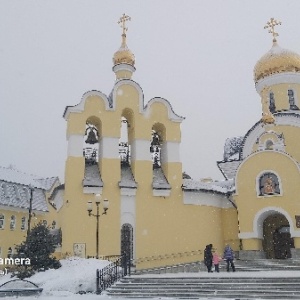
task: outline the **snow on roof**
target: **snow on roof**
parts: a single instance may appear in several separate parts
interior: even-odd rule
[[[58,177],[43,178],[35,175],[25,173],[12,167],[5,168],[0,166],[0,180],[6,181],[7,182],[16,183],[24,185],[31,185],[34,187],[42,189],[47,190],[51,189],[56,181],[59,181]]]
[[[166,178],[163,172],[162,168],[154,168],[153,171],[153,184],[152,184],[154,189],[171,189],[171,187]]]
[[[232,180],[220,181],[204,182],[198,181],[191,179],[183,179],[183,184],[182,186],[183,190],[188,191],[188,190],[193,191],[201,191],[199,190],[206,191],[216,192],[220,193],[225,194],[234,190],[234,181]]]
[[[30,189],[26,186],[19,184],[4,181],[0,181],[0,205],[11,207],[15,207],[23,209],[29,209],[30,199],[31,195]],[[46,212],[48,209],[45,194],[43,190],[35,188],[32,192],[32,209],[38,211],[42,211]]]
[[[119,186],[120,188],[124,187],[129,188],[137,188],[137,183],[136,183],[131,170],[130,166],[126,164],[121,164],[121,181],[119,182]]]
[[[218,161],[217,164],[222,173],[225,177],[227,179],[234,179],[238,168],[242,161],[238,160],[230,160],[226,161]]]
[[[91,164],[93,165],[86,164],[85,167],[85,173],[83,182],[83,186],[88,187],[103,187],[103,183],[101,178],[99,169],[97,164]]]

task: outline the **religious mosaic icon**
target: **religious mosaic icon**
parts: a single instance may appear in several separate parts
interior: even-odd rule
[[[265,173],[260,177],[259,182],[260,196],[280,194],[279,182],[277,177],[275,174],[271,173]]]

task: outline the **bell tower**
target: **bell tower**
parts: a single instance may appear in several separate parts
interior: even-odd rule
[[[100,195],[101,199],[108,198],[110,205],[106,215],[100,217],[99,248],[100,255],[118,255],[124,251],[133,258],[153,255],[151,248],[158,236],[170,242],[159,246],[155,251],[163,253],[172,253],[172,245],[181,241],[173,241],[169,234],[172,230],[170,220],[177,215],[174,211],[174,204],[182,204],[182,169],[179,152],[181,137],[180,124],[185,119],[175,113],[169,101],[160,97],[152,98],[145,106],[143,92],[139,84],[132,80],[132,75],[135,70],[135,57],[127,45],[127,30],[126,23],[132,19],[124,14],[119,20],[122,30],[122,39],[121,46],[113,56],[113,70],[116,75],[116,80],[109,97],[99,91],[90,91],[84,94],[79,104],[66,107],[64,117],[67,122],[68,155],[66,160],[64,205],[61,210],[63,238],[62,253],[76,254],[73,250],[81,247],[83,256],[95,256],[96,243],[95,239],[96,229],[95,219],[88,217],[86,205]],[[159,225],[152,220],[154,215],[162,221]],[[170,228],[162,231],[161,226]],[[164,226],[164,221],[170,222]]]

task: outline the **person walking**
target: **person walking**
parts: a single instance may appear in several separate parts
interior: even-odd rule
[[[206,247],[204,251],[204,263],[207,268],[208,272],[213,272],[212,269],[213,257],[212,250],[212,246],[214,245],[210,244],[208,245],[206,245]]]
[[[214,271],[219,273],[219,264],[222,259],[218,254],[216,250],[214,251],[213,252],[213,264],[215,269],[216,270]]]
[[[227,265],[227,272],[229,272],[230,266],[229,268],[229,263],[231,267],[233,272],[235,272],[235,266],[233,262],[234,258],[234,253],[232,249],[229,245],[226,245],[224,250],[224,254],[223,257],[226,261]]]

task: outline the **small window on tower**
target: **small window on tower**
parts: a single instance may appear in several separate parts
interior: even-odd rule
[[[16,217],[13,215],[12,214],[10,221],[10,229],[13,230],[15,229],[16,225]]]
[[[21,222],[21,230],[25,230],[26,228],[26,217],[22,217]]]
[[[274,94],[272,91],[269,96],[270,100],[269,107],[270,112],[273,113],[274,113],[276,109],[275,102]]]
[[[0,214],[0,229],[4,229],[4,226],[5,218],[3,214]]]
[[[266,143],[265,150],[273,150],[273,141],[269,140],[267,140]]]
[[[299,109],[295,103],[294,92],[293,90],[289,89],[288,92],[289,101],[290,109],[293,110],[299,110]]]

